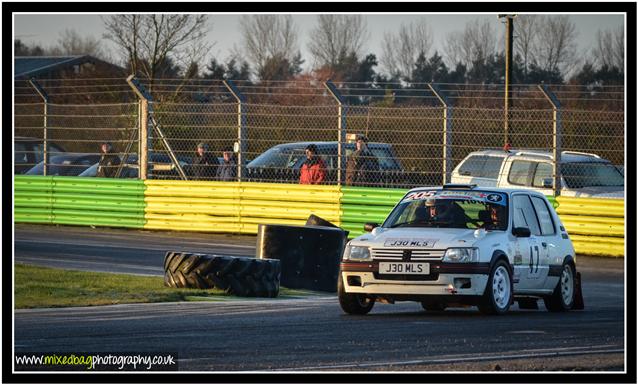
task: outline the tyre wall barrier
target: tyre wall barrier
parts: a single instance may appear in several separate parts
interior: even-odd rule
[[[140,228],[144,227],[144,185],[142,181],[132,180],[101,178],[88,178],[53,176],[52,177],[19,175],[14,177],[14,219],[16,223],[33,223]]]
[[[145,197],[146,207],[146,229],[156,229],[232,233],[257,234],[259,224],[303,225],[312,213],[338,225],[340,224],[340,192],[338,186],[318,186],[264,183],[158,180],[147,180]]]
[[[332,292],[336,293],[339,265],[347,239],[346,233],[343,229],[324,226],[259,225],[257,240],[256,257],[262,259],[277,259],[281,261],[281,285],[288,288],[305,289]]]
[[[260,259],[222,255],[213,255],[194,253],[168,251],[165,256],[164,263],[165,276],[164,276],[165,286],[179,288],[211,289],[215,288],[234,295],[252,297],[277,297],[280,289],[281,261],[273,259]]]
[[[624,200],[616,199],[602,199],[559,197],[547,196],[548,200],[554,206],[571,238],[577,254],[616,256],[624,256]],[[398,201],[409,190],[351,187],[343,187],[341,202],[342,213],[341,220],[341,227],[349,231],[349,238],[356,237],[364,233],[363,226],[366,222],[382,223]]]

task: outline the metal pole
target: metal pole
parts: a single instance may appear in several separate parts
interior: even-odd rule
[[[139,114],[139,154],[138,158],[139,168],[139,178],[143,180],[147,179],[148,148],[148,97],[151,97],[139,87],[139,82],[135,79],[134,75],[130,75],[127,79],[127,82],[138,97],[140,101]]]
[[[562,122],[560,110],[561,110],[561,104],[556,96],[545,84],[537,86],[553,107],[553,172],[554,184],[553,188],[555,196],[559,196],[561,189],[561,167],[560,169],[562,146]]]
[[[237,115],[238,137],[238,143],[239,147],[237,157],[237,180],[241,182],[243,175],[243,171],[245,160],[244,155],[247,149],[246,133],[245,126],[246,121],[245,112],[243,106],[246,101],[245,97],[231,80],[224,80],[223,82],[226,87],[235,98],[237,102]]]
[[[441,91],[437,85],[428,83],[428,86],[439,100],[443,106],[443,168],[442,172],[443,180],[443,184],[449,183],[451,178],[452,166],[452,107],[447,98]]]
[[[29,80],[29,83],[35,90],[40,96],[43,100],[43,163],[44,161],[43,175],[46,176],[47,174],[48,162],[49,164],[48,158],[49,154],[48,153],[48,109],[49,99],[48,95],[34,77]]]
[[[514,25],[513,20],[517,15],[511,15],[501,14],[497,17],[506,19],[506,43],[505,78],[505,92],[504,115],[504,146],[509,144],[509,111],[511,107],[511,92],[510,88],[512,67],[512,57],[513,51],[512,47],[513,43],[513,37]]]
[[[324,84],[325,86],[338,103],[338,134],[337,138],[338,142],[337,165],[337,183],[340,187],[345,181],[345,175],[344,168],[346,164],[346,153],[345,149],[346,139],[346,116],[347,106],[341,94],[334,84],[328,79]]]

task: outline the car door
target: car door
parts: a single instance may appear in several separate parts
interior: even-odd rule
[[[540,265],[541,255],[541,247],[538,238],[541,234],[540,227],[533,205],[528,194],[522,193],[517,193],[513,195],[512,203],[513,211],[513,227],[527,227],[530,231],[530,237],[527,238],[521,237],[516,238],[514,248],[515,252],[514,261],[515,279],[518,279],[517,289],[523,291],[532,291],[538,288],[544,283],[543,272]]]
[[[557,226],[553,221],[550,209],[547,204],[546,200],[538,196],[531,195],[530,197],[539,222],[541,234],[538,238],[540,249],[539,275],[537,288],[542,289],[547,287],[547,283],[550,263],[559,256],[559,246]],[[552,287],[555,285],[549,285]]]

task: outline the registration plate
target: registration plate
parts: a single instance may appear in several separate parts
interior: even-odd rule
[[[428,275],[430,272],[429,263],[417,263],[395,262],[379,262],[379,274],[421,274]]]

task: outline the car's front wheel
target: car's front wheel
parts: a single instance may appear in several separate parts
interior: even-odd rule
[[[371,310],[375,303],[374,299],[361,294],[346,293],[341,275],[340,273],[338,281],[338,296],[340,305],[344,312],[354,315],[365,315]]]
[[[511,305],[513,293],[513,287],[510,270],[507,264],[504,260],[499,260],[494,265],[490,273],[487,285],[482,300],[478,306],[480,311],[485,314],[490,314],[497,315],[506,313]]]
[[[575,295],[575,282],[574,278],[575,276],[573,266],[569,263],[563,263],[561,275],[552,295],[544,298],[544,302],[547,309],[552,312],[559,312],[568,311],[572,309],[574,305]]]

